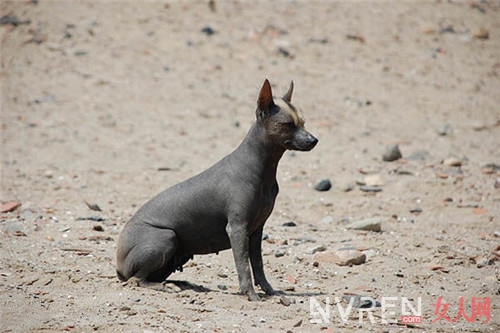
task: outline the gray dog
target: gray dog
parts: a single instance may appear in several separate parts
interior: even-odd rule
[[[241,290],[252,301],[258,301],[259,297],[253,288],[250,270],[251,265],[255,284],[260,286],[266,294],[271,295],[275,293],[264,274],[261,250],[261,243],[264,224],[272,211],[279,188],[276,178],[278,162],[286,150],[310,151],[319,141],[304,128],[304,121],[299,110],[291,104],[293,81],[284,97],[273,99],[270,83],[266,79],[259,94],[255,122],[241,144],[231,153],[207,170],[162,192],[142,206],[123,229],[118,242],[117,255],[117,276],[124,282],[134,276],[140,283],[163,282],[172,273],[179,269],[196,254],[216,253],[232,248]]]

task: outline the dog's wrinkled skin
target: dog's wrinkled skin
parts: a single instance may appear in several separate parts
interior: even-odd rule
[[[276,175],[278,162],[286,150],[310,151],[319,141],[305,129],[301,113],[291,103],[293,81],[284,97],[273,100],[270,83],[266,79],[259,95],[255,122],[242,142],[234,151],[207,170],[162,192],[145,204],[125,226],[119,238],[117,252],[117,275],[123,282],[134,276],[139,282],[162,282],[172,273],[181,269],[183,265],[196,254],[215,253],[232,248],[241,290],[251,301],[260,300],[252,285],[251,266],[255,285],[259,285],[268,296],[275,293],[264,274],[261,250],[261,243],[264,224],[273,209],[278,190]]]

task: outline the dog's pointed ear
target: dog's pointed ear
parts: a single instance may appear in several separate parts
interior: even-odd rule
[[[274,104],[273,100],[271,87],[269,81],[266,79],[263,85],[259,94],[258,101],[258,114],[263,113],[267,113],[267,112]]]
[[[294,85],[293,81],[291,81],[289,89],[285,95],[284,94],[283,99],[290,103],[291,103],[291,101]]]

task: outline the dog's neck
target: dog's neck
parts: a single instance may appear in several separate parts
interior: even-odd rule
[[[252,126],[243,140],[234,153],[240,155],[239,158],[244,159],[245,164],[261,177],[266,180],[264,182],[270,181],[274,182],[279,161],[286,150],[272,142],[266,134],[265,125],[257,120]]]

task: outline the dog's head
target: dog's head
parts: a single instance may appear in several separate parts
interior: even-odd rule
[[[308,151],[314,148],[318,141],[314,136],[305,129],[304,125],[305,121],[300,110],[291,104],[291,99],[293,91],[293,80],[288,91],[282,98],[273,99],[271,87],[269,81],[266,79],[260,91],[256,113],[257,121],[265,126],[268,137],[273,143],[284,149],[304,151]]]

